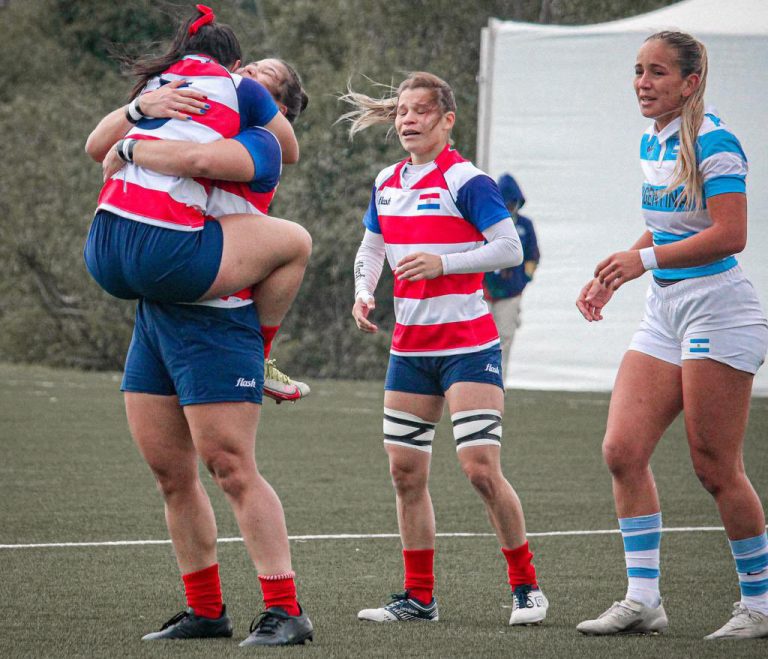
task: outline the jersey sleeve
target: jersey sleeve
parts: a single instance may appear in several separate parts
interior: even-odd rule
[[[510,214],[504,203],[496,183],[488,176],[484,174],[478,174],[462,185],[457,194],[457,206],[463,217],[470,222],[481,232],[505,218],[509,218]]]
[[[380,228],[378,215],[376,207],[376,195],[377,189],[374,184],[372,191],[369,206],[363,218],[363,224],[365,228],[375,233],[381,234],[381,228]]]
[[[730,131],[721,128],[700,136],[698,145],[699,149],[699,167],[703,180],[704,196],[709,197],[726,193],[746,193],[747,159],[739,141]]]
[[[256,81],[248,78],[242,78],[237,88],[237,93],[241,124],[241,130],[255,126],[263,126],[270,122],[279,111],[278,107],[271,95],[265,87]]]
[[[233,138],[244,146],[253,160],[254,168],[254,176],[249,185],[253,192],[267,192],[273,190],[279,182],[282,164],[282,158],[280,146],[276,137],[269,130],[262,128],[254,127],[245,130]]]

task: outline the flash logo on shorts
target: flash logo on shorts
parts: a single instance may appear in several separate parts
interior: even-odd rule
[[[689,342],[689,353],[710,353],[710,339],[706,338],[691,338]]]
[[[239,377],[235,386],[237,387],[252,388],[256,388],[256,382],[255,378],[248,380],[244,378]]]
[[[491,372],[496,374],[500,374],[500,370],[499,367],[492,364],[487,364],[485,368],[485,372]]]

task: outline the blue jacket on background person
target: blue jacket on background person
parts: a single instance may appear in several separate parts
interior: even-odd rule
[[[498,186],[504,201],[511,214],[523,247],[523,263],[518,266],[495,271],[485,274],[484,283],[486,298],[490,300],[503,299],[520,295],[531,279],[540,259],[540,255],[536,235],[530,219],[517,213],[525,203],[525,198],[519,186],[513,177],[507,173],[499,177]]]

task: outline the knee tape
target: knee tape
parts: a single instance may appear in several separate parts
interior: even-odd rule
[[[404,412],[387,408],[384,408],[383,430],[384,434],[384,443],[409,447],[425,452],[431,453],[436,424],[424,420],[414,415]]]
[[[491,445],[499,446],[501,442],[502,430],[502,418],[500,412],[490,409],[478,409],[458,412],[451,416],[457,451],[470,446]]]

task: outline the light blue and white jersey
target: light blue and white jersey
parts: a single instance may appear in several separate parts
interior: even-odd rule
[[[677,203],[684,187],[679,187],[667,194],[661,193],[672,180],[680,146],[679,131],[681,119],[677,118],[657,133],[653,125],[643,134],[640,149],[641,164],[644,176],[642,192],[642,212],[648,230],[652,232],[654,245],[662,245],[683,240],[711,226],[712,222],[706,204],[707,198],[726,193],[746,193],[747,158],[738,140],[711,108],[708,107],[697,138],[697,161],[703,184],[704,209],[692,210],[690,206]],[[653,271],[654,276],[664,279],[682,279],[717,274],[733,267],[738,263],[733,255],[712,263],[688,268],[660,268]]]

